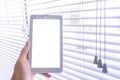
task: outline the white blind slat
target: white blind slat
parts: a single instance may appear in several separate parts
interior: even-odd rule
[[[50,80],[119,80],[120,78],[120,53],[119,49],[120,45],[120,22],[119,24],[120,18],[120,14],[119,16],[120,10],[120,0],[69,0],[71,1],[65,0],[18,0],[14,1],[6,0],[1,0],[0,3],[0,51],[2,51],[0,54],[0,65],[4,65],[0,67],[0,75],[4,76],[0,77],[1,80],[9,80],[10,77],[12,73],[13,67],[19,54],[19,53],[25,42],[28,31],[29,25],[29,21],[30,15],[35,14],[61,15],[63,16],[63,58],[64,56],[63,62],[64,66],[63,71],[62,73],[55,73],[57,74],[52,73],[52,78],[51,76]],[[102,65],[105,61],[105,54],[103,53],[106,53],[106,61],[108,72],[109,73],[103,73],[101,68],[98,68],[96,64],[93,64],[94,56],[98,56],[98,60],[100,58],[102,61]],[[35,78],[35,80],[49,80],[43,76],[37,74]],[[6,66],[10,67],[9,70]],[[4,72],[6,75],[3,75]],[[6,72],[9,71],[9,73]]]
[[[20,52],[25,42],[25,38],[26,38],[24,30],[25,21],[24,20],[24,12],[22,0],[16,0],[12,1],[8,0],[1,0],[0,3],[0,52],[1,50],[0,55],[0,80],[10,80],[11,77],[13,73],[13,69]]]

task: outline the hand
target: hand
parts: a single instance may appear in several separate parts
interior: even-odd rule
[[[27,41],[21,52],[21,53],[15,65],[14,72],[11,80],[34,80],[34,74],[31,73],[30,62],[29,64],[28,57],[29,49],[30,45],[29,41]],[[50,76],[51,78],[51,75],[47,73],[43,73],[41,74],[49,78]]]
[[[28,56],[29,46],[30,48],[30,43],[27,41],[23,49],[22,50],[20,55],[15,65],[14,72],[12,78],[12,80],[31,80],[32,77],[30,65],[27,57]]]

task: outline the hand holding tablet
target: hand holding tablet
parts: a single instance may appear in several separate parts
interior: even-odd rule
[[[38,73],[55,72],[61,72],[63,68],[63,64],[62,55],[63,51],[62,50],[62,18],[61,16],[49,15],[32,15],[30,18],[30,42],[31,44],[30,49],[29,53],[30,51],[30,64],[32,72]]]

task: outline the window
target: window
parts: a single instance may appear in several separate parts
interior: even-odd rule
[[[0,3],[0,52],[0,66],[0,73],[2,80],[6,80],[2,78],[5,78],[8,80],[11,76],[14,64],[15,63],[20,51],[23,46],[26,39],[27,30],[29,29],[29,19],[30,15],[35,14],[56,15],[62,15],[63,17],[63,26],[64,24],[63,31],[63,41],[64,49],[63,47],[64,63],[64,68],[62,73],[55,73],[57,74],[52,73],[52,80],[119,80],[120,78],[120,49],[119,51],[120,43],[120,15],[119,17],[120,11],[120,0],[23,0],[16,0],[12,2],[9,1],[11,0],[1,0]],[[102,62],[102,67],[103,67],[104,62],[107,66],[107,74],[106,71],[102,72],[102,68],[100,68],[98,68],[98,64],[93,64],[95,56],[97,56],[97,61],[101,60]],[[47,80],[47,78],[37,74],[35,78],[37,80]],[[100,64],[99,67],[101,67]]]
[[[25,19],[23,1],[21,0],[13,0],[15,1],[7,0],[0,0],[0,80],[10,80],[10,78],[12,74],[15,62],[16,62],[16,58],[17,59],[20,52],[25,42],[26,38],[26,34],[25,32],[26,28]]]

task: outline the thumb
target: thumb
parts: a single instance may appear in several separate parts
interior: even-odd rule
[[[21,58],[27,59],[28,52],[29,52],[30,43],[31,42],[27,41],[21,52],[20,57]]]

